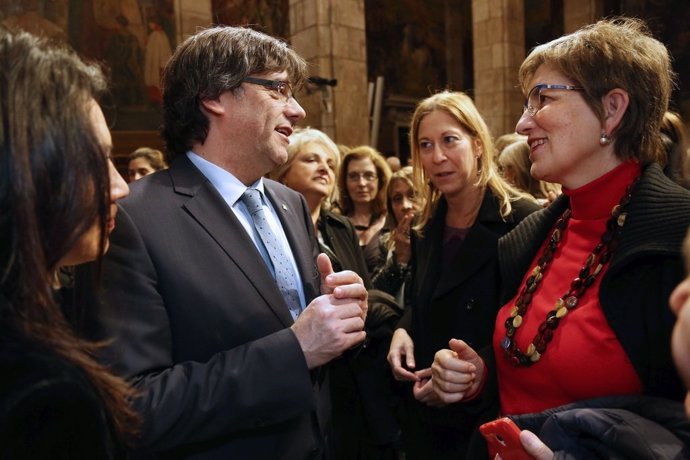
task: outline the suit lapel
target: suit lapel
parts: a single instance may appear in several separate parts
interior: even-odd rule
[[[443,295],[463,284],[475,273],[496,256],[496,249],[498,237],[500,233],[498,226],[506,225],[500,217],[497,203],[492,193],[487,190],[484,195],[476,223],[469,232],[446,270],[442,270],[443,238],[447,209],[447,205],[444,199],[439,203],[439,208],[430,226],[429,233],[425,239],[430,253],[427,262],[434,264],[427,267],[428,272],[425,277],[424,292],[428,292],[431,300]]]
[[[172,166],[170,171],[175,192],[190,197],[182,206],[217,243],[233,262],[236,267],[254,287],[259,295],[286,327],[294,323],[287,306],[275,282],[253,242],[239,221],[215,188],[185,156]]]
[[[443,273],[434,291],[434,297],[441,296],[466,282],[473,274],[482,269],[482,267],[496,255],[496,247],[497,235],[479,223],[472,228],[448,266],[448,270]]]

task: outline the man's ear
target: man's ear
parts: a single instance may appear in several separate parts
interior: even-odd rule
[[[225,114],[225,107],[221,103],[220,98],[213,99],[201,99],[201,105],[204,110],[214,115],[219,116]]]
[[[629,96],[628,92],[620,88],[611,89],[602,99],[604,112],[604,131],[607,133],[612,133],[616,131],[629,105]]]

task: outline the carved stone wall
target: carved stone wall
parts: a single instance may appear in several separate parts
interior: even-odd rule
[[[517,87],[517,72],[525,54],[524,23],[524,0],[472,0],[472,15],[474,62],[475,102],[495,137],[513,131],[522,107],[522,93]]]
[[[304,124],[323,130],[338,143],[352,146],[369,143],[369,124],[367,100],[367,74],[364,0],[290,0],[290,25],[292,46],[311,64],[311,75],[326,80],[338,80],[335,86],[310,84],[297,96],[308,114]]]

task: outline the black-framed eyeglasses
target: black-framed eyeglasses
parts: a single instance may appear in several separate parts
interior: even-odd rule
[[[526,113],[533,117],[541,109],[544,102],[541,93],[544,90],[566,90],[581,91],[585,89],[579,86],[556,84],[537,84],[529,92],[524,105],[523,114]]]
[[[264,79],[252,77],[246,77],[241,81],[248,83],[262,86],[269,89],[273,91],[278,95],[280,99],[287,103],[290,99],[294,97],[292,88],[288,82],[280,80],[274,80]]]

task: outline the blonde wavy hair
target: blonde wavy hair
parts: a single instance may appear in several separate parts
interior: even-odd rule
[[[511,186],[502,178],[497,169],[495,158],[496,154],[493,141],[488,127],[470,97],[462,92],[452,92],[446,90],[433,95],[418,103],[412,118],[410,129],[410,145],[414,175],[415,190],[419,192],[424,203],[420,216],[414,229],[420,236],[436,210],[442,194],[431,182],[422,165],[419,144],[419,126],[424,117],[435,111],[443,111],[452,117],[473,139],[479,143],[482,152],[477,159],[477,168],[478,176],[475,185],[483,188],[488,187],[500,201],[500,214],[505,219],[511,214],[512,210],[511,202],[521,198],[533,198]]]
[[[274,168],[268,175],[269,178],[282,183],[284,178],[292,166],[298,153],[302,151],[308,144],[314,143],[319,145],[334,157],[334,169],[335,182],[330,196],[325,199],[322,204],[322,208],[329,209],[338,198],[338,189],[337,185],[341,159],[339,149],[332,139],[325,133],[317,129],[308,127],[298,128],[290,135],[290,143],[287,150],[288,156],[285,163]]]

